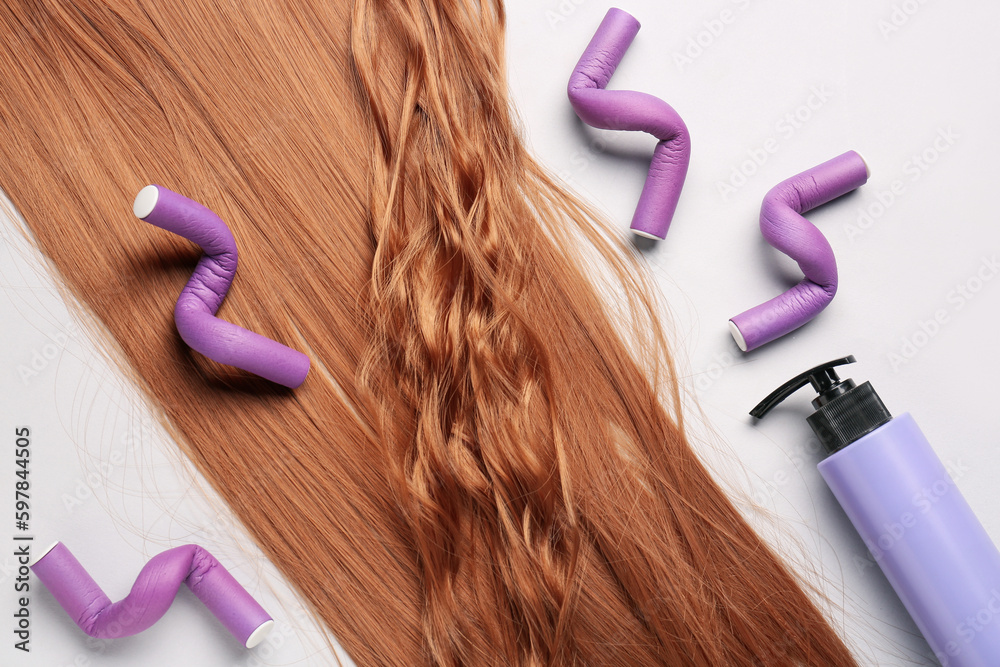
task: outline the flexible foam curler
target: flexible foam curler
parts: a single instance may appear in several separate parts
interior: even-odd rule
[[[205,252],[179,297],[174,311],[176,326],[183,340],[193,349],[215,361],[237,367],[291,388],[297,387],[305,380],[311,362],[306,355],[270,339],[220,319],[215,316],[231,285],[237,268],[238,256],[235,241],[227,225],[212,211],[200,204],[161,186],[149,185],[138,193],[133,208],[135,216],[151,224],[179,235],[198,244]]]
[[[642,92],[619,90],[610,91],[605,88],[640,28],[638,21],[628,13],[611,7],[580,59],[569,80],[568,93],[571,104],[582,121],[598,129],[641,131],[651,134],[659,140],[654,150],[650,168],[633,217],[631,228],[635,234],[649,238],[664,239],[673,217],[688,168],[690,157],[690,137],[686,126],[675,110],[663,100]]]
[[[858,153],[850,151],[786,180],[771,189],[763,199],[760,215],[760,230],[769,244],[795,260],[805,276],[799,283],[779,296],[730,319],[730,330],[741,351],[752,350],[791,332],[812,319],[830,303],[837,291],[838,279],[836,261],[830,244],[820,231],[801,214],[850,192],[867,182],[869,174],[866,163]]]
[[[273,628],[274,622],[257,602],[209,552],[196,545],[181,546],[161,553],[154,557],[142,568],[129,594],[121,601],[113,603],[62,542],[56,542],[39,556],[31,566],[32,570],[79,627],[91,637],[108,639],[132,636],[149,628],[164,615],[174,599],[182,583],[186,583],[191,590],[239,641],[248,648],[258,645]]]

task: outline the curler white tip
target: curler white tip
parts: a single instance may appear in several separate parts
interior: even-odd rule
[[[274,620],[267,620],[251,633],[251,634],[246,641],[245,645],[247,649],[252,649],[261,643],[271,631],[274,625]]]
[[[870,169],[867,162],[863,156],[859,153],[856,150],[855,152],[861,160],[865,167],[866,171],[866,180],[868,177],[869,179],[871,174]]]
[[[636,235],[641,237],[650,239],[658,241],[664,240],[663,238],[647,232],[635,229],[630,230]]]
[[[730,319],[729,324],[730,332],[741,351],[746,352],[747,350],[747,344],[741,332],[734,322]]]
[[[59,541],[55,541],[39,553],[33,557],[30,563],[29,562],[29,567],[33,567],[53,549],[59,544]]]
[[[144,219],[152,212],[156,205],[158,200],[159,192],[155,185],[149,185],[140,190],[136,197],[133,206],[133,212],[136,217],[140,219]]]

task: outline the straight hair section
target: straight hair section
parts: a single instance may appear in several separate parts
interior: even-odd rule
[[[844,644],[793,576],[741,516],[696,457],[683,430],[678,388],[648,278],[631,253],[528,155],[512,114],[505,69],[503,5],[485,0],[181,0],[169,3],[79,0],[72,2],[6,2],[0,10],[0,123],[0,186],[10,196],[68,291],[101,322],[113,350],[170,424],[178,442],[328,629],[361,665],[855,665]],[[197,247],[133,219],[129,203],[147,183],[158,183],[214,209],[230,225],[240,251],[240,269],[219,316],[308,353],[314,369],[300,389],[289,391],[193,354],[179,340],[172,321],[173,304],[199,256]]]

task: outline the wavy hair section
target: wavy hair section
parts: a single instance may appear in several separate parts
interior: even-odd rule
[[[182,0],[169,6],[134,0],[80,0],[64,3],[8,2],[1,8],[0,119],[8,139],[0,144],[0,180],[70,291],[99,318],[185,450],[319,617],[360,665],[854,665],[842,641],[784,565],[748,526],[696,457],[685,435],[667,342],[643,271],[629,251],[527,154],[510,110],[504,63],[503,4],[464,0],[250,1]],[[219,314],[236,324],[308,351],[316,369],[297,391],[287,391],[194,355],[178,342],[169,314],[199,252],[132,219],[128,206],[139,187],[154,181],[207,205],[227,221],[241,250],[241,269]],[[606,291],[623,295],[618,305],[602,298]]]

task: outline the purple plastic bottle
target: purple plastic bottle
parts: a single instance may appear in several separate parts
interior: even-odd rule
[[[829,454],[817,467],[930,646],[944,667],[997,667],[1000,663],[1000,553],[909,413],[893,418],[868,381],[857,387],[851,378],[840,380],[834,368],[856,360],[850,356],[815,367],[782,385],[750,412],[758,419],[796,390],[810,383],[819,396],[811,402],[817,410],[806,419]]]

